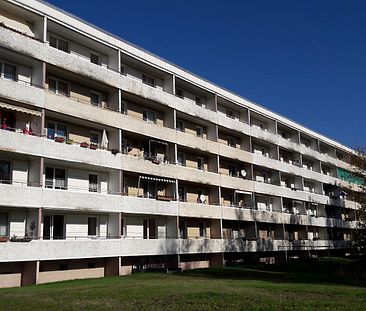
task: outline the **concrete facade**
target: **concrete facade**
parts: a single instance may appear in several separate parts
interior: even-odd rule
[[[220,266],[230,260],[265,260],[270,257],[296,256],[323,251],[349,251],[357,224],[356,212],[360,205],[354,200],[361,188],[338,175],[338,169],[350,171],[349,156],[353,150],[238,96],[49,5],[35,0],[3,0],[0,18],[0,288],[66,280],[128,274],[137,269],[186,269]]]

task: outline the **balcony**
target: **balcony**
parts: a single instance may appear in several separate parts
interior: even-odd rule
[[[63,160],[72,162],[81,163],[117,169],[121,169],[121,155],[114,155],[109,151],[100,149],[94,150],[83,148],[77,145],[72,145],[61,143],[56,143],[55,141],[42,137],[31,135],[27,135],[10,131],[1,130],[0,141],[0,149],[7,151],[14,152],[26,155],[38,156],[53,159]]]
[[[43,108],[45,101],[45,92],[43,88],[23,82],[4,79],[0,78],[0,97],[1,97],[29,104],[34,106]]]

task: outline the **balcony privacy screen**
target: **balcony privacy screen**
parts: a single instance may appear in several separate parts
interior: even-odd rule
[[[353,183],[360,186],[364,185],[364,179],[360,177],[352,175],[352,173],[346,170],[339,168],[337,168],[337,177],[348,182]]]

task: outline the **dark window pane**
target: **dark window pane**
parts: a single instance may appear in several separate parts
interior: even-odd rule
[[[88,217],[88,235],[91,236],[95,236],[97,233],[97,218],[95,217]]]
[[[11,177],[10,166],[10,162],[6,161],[0,161],[0,183],[11,183]]]
[[[12,65],[4,63],[4,76],[6,79],[15,80],[16,80],[16,67]]]

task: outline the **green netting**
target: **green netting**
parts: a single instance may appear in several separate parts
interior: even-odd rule
[[[360,186],[364,185],[364,179],[360,177],[352,175],[352,173],[346,170],[339,168],[337,168],[337,177],[341,179]]]

